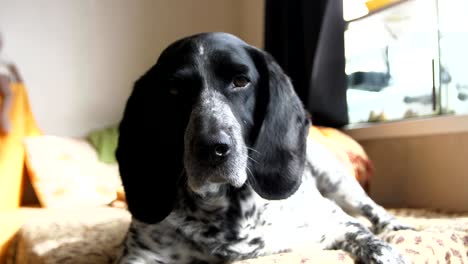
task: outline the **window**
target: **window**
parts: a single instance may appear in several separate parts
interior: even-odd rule
[[[344,13],[347,24],[345,39],[346,72],[348,80],[347,97],[350,123],[376,122],[398,120],[416,117],[432,116],[451,113],[468,114],[468,74],[464,74],[468,60],[468,30],[466,26],[468,21],[462,10],[468,10],[468,0],[401,0],[381,9],[369,11],[361,9],[367,5],[362,1],[345,1]],[[360,17],[354,19],[352,10]]]
[[[466,12],[468,9],[468,0],[438,0],[439,25],[440,31],[439,35],[441,72],[441,104],[443,109],[447,109],[449,113],[462,114],[468,114],[468,48],[468,18]]]

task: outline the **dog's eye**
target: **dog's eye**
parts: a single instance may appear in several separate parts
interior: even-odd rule
[[[247,86],[250,84],[250,80],[247,77],[240,75],[234,77],[232,82],[235,88],[242,88]]]

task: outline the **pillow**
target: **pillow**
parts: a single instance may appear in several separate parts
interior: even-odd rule
[[[309,131],[309,137],[315,140],[319,143],[323,145],[333,153],[337,159],[341,161],[348,170],[357,180],[366,191],[368,191],[369,180],[373,173],[373,164],[360,144],[349,136],[338,130],[333,128],[316,126],[312,126]]]
[[[118,139],[118,126],[113,126],[105,128],[96,130],[89,133],[87,139],[96,150],[99,160],[103,162],[112,164],[117,162],[115,156],[115,152],[117,147]]]
[[[90,144],[85,140],[53,136],[36,136],[34,137],[27,137],[24,141],[26,152],[26,167],[31,180],[32,185],[42,206],[49,207],[90,206],[104,205],[109,203],[116,199],[117,195],[117,191],[121,185],[117,164],[106,164],[99,161],[96,152]]]

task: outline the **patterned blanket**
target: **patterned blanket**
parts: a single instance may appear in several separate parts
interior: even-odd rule
[[[23,213],[28,216],[26,221],[15,237],[9,248],[7,259],[8,264],[22,264],[87,263],[112,263],[118,253],[119,246],[124,239],[130,220],[130,215],[126,210],[108,207],[92,207],[94,208],[68,209],[25,209]],[[468,214],[453,214],[416,209],[389,210],[404,222],[414,226],[419,231],[398,231],[385,234],[381,237],[393,244],[414,263],[468,263],[467,257],[468,251]],[[355,263],[350,255],[340,250],[322,250],[312,247],[300,251],[280,254],[256,259],[241,261],[235,264],[306,263]]]

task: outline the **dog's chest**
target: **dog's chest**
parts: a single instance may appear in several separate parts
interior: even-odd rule
[[[261,198],[253,191],[225,202],[225,210],[209,212],[203,211],[196,212],[191,216],[186,217],[183,223],[179,223],[179,230],[183,235],[196,244],[200,245],[209,252],[216,252],[220,257],[233,259],[258,256],[280,252],[309,245],[318,242],[323,234],[320,228],[319,217],[313,216],[317,209],[312,206],[314,202],[313,191],[307,188],[310,183],[306,182],[293,196],[285,200],[275,201],[268,201]]]

